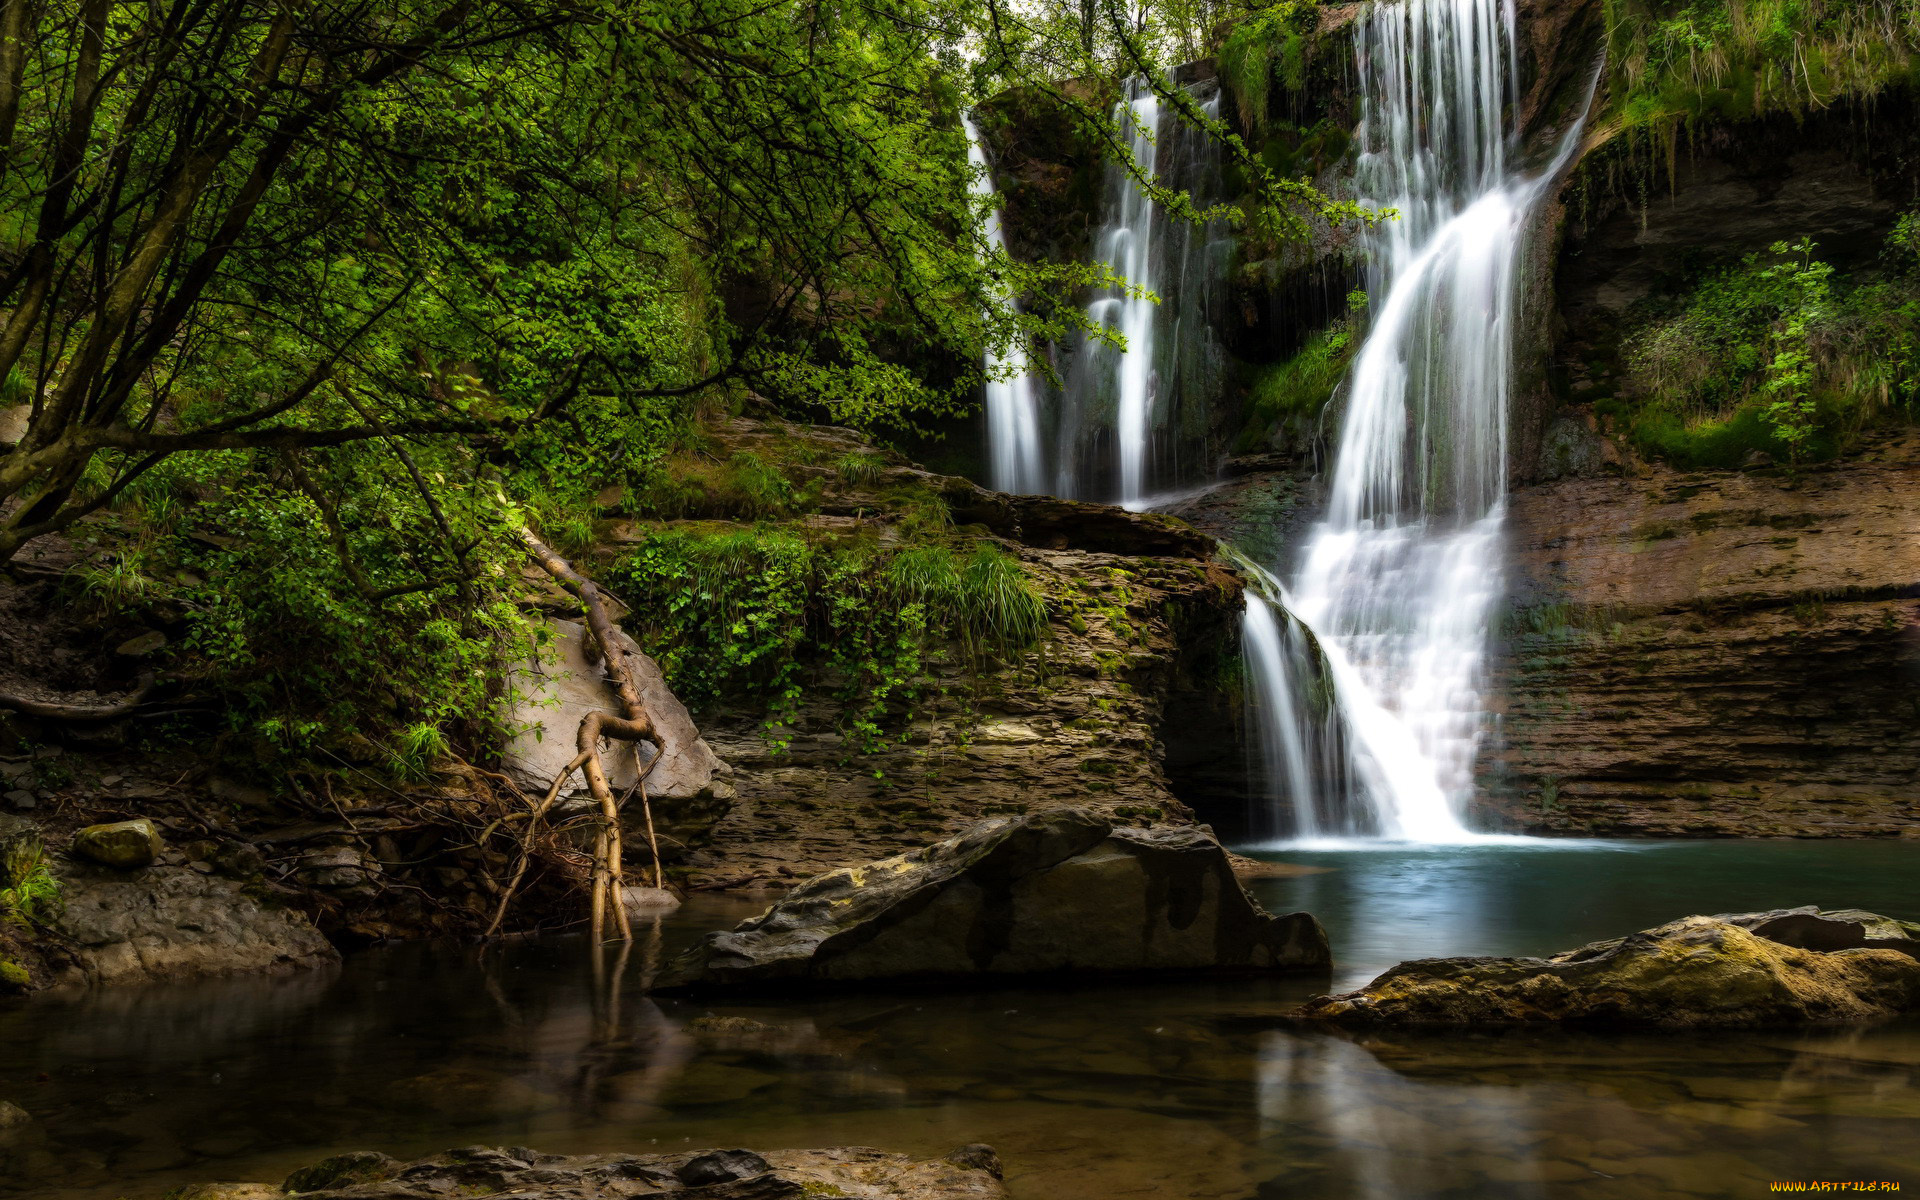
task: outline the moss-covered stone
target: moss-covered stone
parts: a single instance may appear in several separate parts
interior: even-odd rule
[[[120,869],[131,869],[147,866],[154,862],[163,849],[163,843],[157,827],[150,820],[140,818],[127,821],[89,826],[81,829],[74,835],[73,848],[75,853],[96,863]]]
[[[1310,1001],[1299,1017],[1355,1025],[1398,1024],[1507,1025],[1545,1023],[1643,1025],[1667,1027],[1756,1026],[1861,1021],[1920,1009],[1920,961],[1912,954],[1912,929],[1886,918],[1850,910],[1827,915],[1808,909],[1770,913],[1684,918],[1656,928],[1551,957],[1430,959],[1399,964],[1359,991]]]
[[[296,1194],[345,1187],[388,1179],[397,1174],[402,1164],[389,1156],[375,1151],[354,1151],[334,1156],[295,1172],[287,1178],[282,1187],[283,1191]]]

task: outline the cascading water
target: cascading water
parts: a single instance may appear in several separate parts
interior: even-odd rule
[[[1110,211],[1115,215],[1098,233],[1097,258],[1138,290],[1131,294],[1112,288],[1089,304],[1089,323],[1114,330],[1126,340],[1124,353],[1092,340],[1086,343],[1074,381],[1082,387],[1101,377],[1104,360],[1112,359],[1113,437],[1118,496],[1123,502],[1143,494],[1146,467],[1148,422],[1154,389],[1154,299],[1146,293],[1157,285],[1153,264],[1154,211],[1151,199],[1123,169],[1116,169]],[[1134,80],[1122,101],[1120,118],[1130,133],[1130,152],[1144,174],[1154,173],[1159,119],[1159,98]]]
[[[1125,350],[1089,337],[1069,364],[1058,439],[1060,450],[1053,486],[1059,496],[1106,499],[1137,507],[1152,488],[1173,482],[1182,472],[1181,455],[1202,442],[1224,355],[1215,336],[1231,244],[1223,223],[1175,220],[1162,213],[1122,163],[1109,167],[1103,221],[1095,236],[1094,257],[1129,286],[1102,288],[1085,311],[1090,324],[1119,334]],[[1198,206],[1208,206],[1220,185],[1218,148],[1213,139],[1165,109],[1152,89],[1139,79],[1130,80],[1115,110],[1115,125],[1125,132],[1136,164],[1167,187],[1189,192]],[[1203,112],[1217,118],[1221,100],[1216,86],[1197,86],[1196,99]]]
[[[1046,489],[1040,429],[1039,390],[1024,344],[1016,343],[1006,354],[990,346],[985,353],[985,405],[988,428],[990,483],[997,490],[1014,493],[1038,493]],[[982,232],[990,251],[1005,255],[1006,249],[991,171],[979,131],[969,113],[961,116],[967,139],[971,195],[985,200]],[[1016,302],[1010,294],[992,296],[992,303],[1013,306]]]
[[[1375,320],[1351,372],[1326,517],[1310,536],[1292,587],[1278,596],[1318,644],[1318,667],[1337,696],[1345,801],[1329,823],[1324,797],[1297,789],[1328,785],[1326,780],[1294,781],[1292,764],[1268,758],[1271,790],[1292,792],[1296,833],[1370,834],[1420,842],[1471,838],[1462,820],[1487,707],[1479,693],[1489,614],[1501,588],[1498,536],[1503,512],[1507,405],[1514,334],[1516,260],[1532,208],[1573,149],[1571,133],[1549,169],[1531,177],[1512,169],[1506,111],[1517,91],[1512,0],[1406,0],[1367,8],[1356,39],[1363,110],[1356,181],[1363,202],[1400,213],[1374,230],[1367,250]],[[1263,606],[1248,618],[1249,659],[1262,721],[1294,721],[1296,743],[1326,745],[1327,732],[1300,723],[1301,667],[1266,629],[1274,615]]]

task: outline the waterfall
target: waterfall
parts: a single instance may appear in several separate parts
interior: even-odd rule
[[[985,402],[988,430],[990,485],[997,490],[1015,493],[1036,493],[1046,490],[1040,430],[1038,387],[1023,342],[1016,342],[1005,354],[990,345],[984,354]],[[967,140],[971,195],[977,200],[985,199],[982,229],[989,253],[1007,254],[991,171],[979,132],[970,114],[961,114]],[[990,301],[1011,308],[1018,302],[1002,289]]]
[[[1170,218],[1159,210],[1123,162],[1108,167],[1101,225],[1094,236],[1093,257],[1128,286],[1101,288],[1085,309],[1088,324],[1118,334],[1125,351],[1098,339],[1085,338],[1069,366],[1053,489],[1060,496],[1104,499],[1139,508],[1154,487],[1166,485],[1201,465],[1208,421],[1225,357],[1216,336],[1232,242],[1223,221],[1193,222]],[[1138,78],[1128,81],[1113,115],[1140,170],[1169,188],[1187,191],[1202,209],[1212,202],[1221,186],[1217,144],[1164,107],[1152,88]],[[1202,112],[1217,118],[1222,98],[1210,82],[1191,89]]]
[[[1549,169],[1531,177],[1513,168],[1506,110],[1518,92],[1512,0],[1405,0],[1364,9],[1355,41],[1362,109],[1356,182],[1363,203],[1400,214],[1368,235],[1369,288],[1375,320],[1352,367],[1325,519],[1312,531],[1285,602],[1313,636],[1335,693],[1352,794],[1330,824],[1316,807],[1318,781],[1293,782],[1291,765],[1269,757],[1270,788],[1291,791],[1298,833],[1367,833],[1422,842],[1471,838],[1462,819],[1487,710],[1481,692],[1488,619],[1501,590],[1500,552],[1517,258],[1532,209],[1574,148],[1572,131]],[[1249,611],[1247,637],[1257,694],[1287,682],[1255,661],[1266,653],[1272,614]],[[1300,725],[1293,742],[1326,745],[1327,731]],[[1298,752],[1278,733],[1267,739],[1281,755]],[[1285,719],[1280,705],[1268,704],[1261,719]]]
[[[1253,797],[1256,803],[1249,832],[1262,839],[1291,835],[1298,838],[1314,838],[1324,833],[1320,810],[1325,799],[1334,794],[1322,751],[1328,739],[1313,737],[1316,723],[1322,735],[1329,732],[1324,720],[1310,725],[1307,718],[1315,706],[1306,669],[1312,662],[1311,647],[1298,623],[1253,590],[1247,591],[1244,624],[1244,651],[1248,665],[1248,726],[1258,732],[1260,757],[1279,775]],[[1276,819],[1283,810],[1293,813],[1290,826]]]

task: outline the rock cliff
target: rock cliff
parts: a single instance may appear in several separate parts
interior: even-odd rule
[[[1567,480],[1521,489],[1512,498],[1510,583],[1515,598],[1495,675],[1508,705],[1488,771],[1490,815],[1510,827],[1534,832],[1661,835],[1858,836],[1920,831],[1920,437],[1909,433],[1888,438],[1861,457],[1800,471],[1685,474],[1651,467],[1645,476]]]
[[[896,737],[877,747],[862,746],[847,726],[845,702],[824,675],[805,688],[795,709],[770,731],[764,704],[731,701],[694,712],[706,741],[730,767],[735,798],[678,827],[691,886],[783,886],[836,866],[873,859],[958,832],[987,817],[1082,805],[1124,820],[1190,820],[1181,761],[1168,768],[1172,726],[1209,725],[1213,743],[1232,745],[1239,704],[1232,683],[1241,583],[1213,557],[1214,541],[1178,520],[1100,505],[993,493],[954,477],[931,474],[895,456],[869,477],[850,482],[825,465],[838,456],[877,453],[849,431],[739,419],[714,429],[718,450],[777,463],[818,496],[802,521],[813,538],[899,538],[902,513],[935,497],[956,526],[992,541],[1014,557],[1047,606],[1047,627],[1037,645],[1007,661],[983,662],[952,654],[929,657],[921,693],[930,698]],[[645,533],[617,520],[605,529],[607,554]]]

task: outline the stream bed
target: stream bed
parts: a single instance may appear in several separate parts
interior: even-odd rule
[[[280,1180],[293,1168],[345,1149],[378,1148],[404,1158],[462,1144],[519,1144],[559,1152],[667,1147],[864,1145],[934,1155],[975,1140],[995,1145],[1021,1200],[1122,1198],[1755,1196],[1775,1181],[1920,1181],[1920,1020],[1853,1029],[1672,1034],[1547,1031],[1336,1034],[1290,1028],[1277,1014],[1311,993],[1356,985],[1400,959],[1442,954],[1551,952],[1683,915],[1818,903],[1920,919],[1920,842],[1498,843],[1448,847],[1282,848],[1255,853],[1303,870],[1251,885],[1269,908],[1313,910],[1329,928],[1338,964],[1333,978],[823,997],[731,1003],[648,1000],[638,986],[645,967],[702,933],[756,912],[764,901],[701,896],[649,930],[624,958],[566,937],[496,946],[416,945],[370,949],[325,972],[37,997],[0,1006],[0,1094],[36,1119],[0,1136],[0,1195],[147,1199],[189,1180]]]

